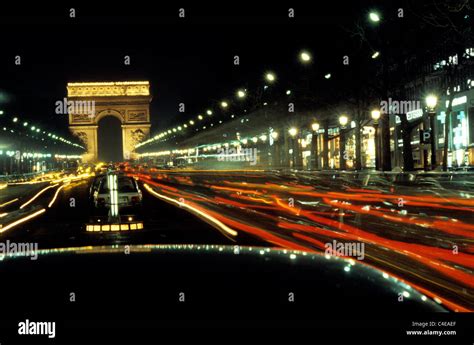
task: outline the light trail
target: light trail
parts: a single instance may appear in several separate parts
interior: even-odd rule
[[[28,201],[22,205],[21,204],[20,209],[22,209],[28,205],[32,202],[43,193],[47,190],[55,187],[59,185],[57,184],[56,184],[44,188],[40,191],[33,197]]]
[[[146,176],[154,186],[154,179],[158,179],[160,192],[171,198],[191,200],[205,212],[236,230],[246,232],[272,244],[288,249],[297,246],[307,246],[306,251],[322,251],[324,243],[335,239],[342,242],[351,241],[364,242],[371,252],[369,262],[362,262],[382,270],[388,270],[427,295],[442,301],[444,305],[455,311],[474,311],[474,298],[465,292],[474,288],[474,246],[470,244],[474,239],[474,224],[471,219],[474,211],[474,200],[468,197],[458,197],[447,189],[440,195],[423,194],[417,189],[410,190],[392,185],[368,188],[356,182],[347,187],[342,181],[319,177],[307,180],[307,185],[291,176],[291,182],[277,174],[272,180],[272,174],[250,175],[222,173],[218,174],[191,174],[175,172],[169,172],[156,176]]]
[[[167,201],[177,205],[181,207],[186,208],[192,212],[197,214],[206,219],[215,225],[220,229],[230,235],[234,237],[238,235],[238,232],[230,228],[217,219],[194,207],[185,203],[181,202],[158,193],[151,188],[148,184],[144,184],[145,189],[153,195],[159,198]]]
[[[48,205],[48,208],[51,208],[54,203],[55,202],[60,191],[60,190],[66,186],[66,184],[64,184],[60,186],[56,191],[51,201]]]
[[[14,199],[9,201],[2,204],[0,204],[0,208],[1,208],[15,202],[19,200],[20,199],[16,198]]]
[[[40,210],[35,212],[29,215],[15,221],[9,224],[4,227],[0,228],[0,233],[2,233],[12,228],[29,220],[45,212],[46,210],[47,209],[42,209]]]

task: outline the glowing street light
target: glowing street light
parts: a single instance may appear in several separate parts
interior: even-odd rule
[[[349,119],[348,118],[346,115],[341,115],[339,118],[339,124],[343,127],[345,127],[347,124]]]
[[[346,155],[345,148],[346,144],[345,133],[345,129],[344,129],[347,124],[349,120],[347,116],[342,114],[339,118],[339,123],[341,127],[340,132],[340,136],[339,141],[340,139],[339,150],[339,164],[340,170],[345,170],[346,168],[346,164],[345,153]]]
[[[376,109],[375,109],[371,111],[371,116],[374,122],[373,123],[374,129],[375,159],[375,169],[378,170],[380,169],[380,148],[379,135],[379,131],[378,126],[379,128],[379,124],[378,122],[381,116],[381,114],[380,110]]]
[[[438,98],[434,95],[431,94],[427,96],[425,100],[427,107],[431,110],[435,108],[437,104],[438,100]]]
[[[436,136],[435,127],[436,108],[438,101],[437,96],[431,94],[426,97],[425,101],[426,103],[430,121],[430,135],[431,157],[431,168],[432,170],[436,169],[437,164],[436,149],[437,151],[436,145],[436,141],[435,134]]]
[[[320,127],[319,123],[315,122],[311,125],[314,134],[313,135],[312,141],[311,143],[312,147],[311,152],[312,150],[311,159],[311,164],[312,168],[317,169],[319,168],[318,139],[318,132]]]
[[[371,57],[373,59],[375,59],[379,57],[380,53],[380,52],[377,51],[373,53]]]
[[[275,140],[278,138],[278,132],[274,131],[271,133],[271,136],[274,141]]]
[[[220,105],[221,105],[221,107],[225,109],[226,108],[228,107],[228,103],[226,101],[222,101]]]
[[[310,54],[306,51],[302,51],[299,56],[301,61],[301,62],[305,63],[309,63],[310,62],[312,58]]]
[[[212,115],[212,111],[209,109],[207,110],[206,111],[207,115],[210,115],[208,116]]]
[[[203,120],[203,116],[202,115],[198,115],[198,119],[201,120]]]
[[[268,72],[267,74],[266,72],[265,79],[269,82],[274,82],[276,79],[276,77],[274,73],[270,72]]]
[[[287,90],[286,93],[286,95],[291,95],[291,90]]]
[[[237,97],[241,99],[244,98],[245,98],[246,94],[246,92],[245,91],[240,89],[240,90],[237,91]]]
[[[380,15],[376,12],[371,12],[370,11],[369,16],[370,21],[377,23],[380,21]]]
[[[328,73],[324,76],[326,80],[327,79],[330,79],[331,78],[331,74],[329,73]]]
[[[375,109],[371,111],[371,115],[372,119],[376,122],[380,119],[381,115],[380,111],[381,110]]]
[[[293,137],[295,137],[297,135],[298,131],[295,127],[291,127],[289,130],[289,134]]]
[[[18,120],[18,118],[16,117],[15,118],[14,116],[13,121],[15,124]]]

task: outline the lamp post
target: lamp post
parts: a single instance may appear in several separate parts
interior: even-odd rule
[[[314,170],[319,168],[319,163],[318,144],[318,132],[320,127],[319,123],[313,123],[311,127],[313,132],[312,146],[313,166]]]
[[[346,170],[345,149],[345,128],[348,122],[348,118],[346,115],[342,115],[339,117],[340,131],[340,141],[339,146],[340,152],[339,154],[340,170]]]
[[[437,164],[436,149],[436,145],[435,124],[436,108],[438,100],[435,95],[428,95],[425,100],[426,102],[428,114],[430,122],[430,135],[431,157],[431,169],[435,171]]]
[[[292,147],[292,163],[294,169],[296,166],[296,155],[295,142],[295,138],[298,132],[298,131],[295,127],[291,127],[289,130],[289,133],[291,137]]]
[[[377,172],[380,168],[380,154],[379,139],[378,122],[380,118],[381,114],[379,110],[375,109],[371,111],[371,116],[373,120],[373,125],[375,133],[374,132],[375,160],[375,169]]]

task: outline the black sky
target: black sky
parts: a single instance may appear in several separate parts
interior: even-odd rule
[[[303,73],[295,57],[301,49],[308,49],[314,54],[316,67],[321,73],[340,65],[339,58],[350,50],[350,38],[343,28],[352,24],[355,16],[363,16],[374,6],[367,2],[360,5],[353,1],[331,4],[331,8],[322,8],[320,3],[311,5],[300,2],[287,6],[268,2],[256,8],[255,4],[191,6],[180,5],[163,7],[158,1],[153,7],[148,5],[128,7],[117,5],[105,7],[75,5],[77,19],[68,19],[69,7],[63,4],[48,9],[39,4],[23,8],[1,8],[0,16],[2,36],[0,60],[0,107],[26,119],[38,121],[61,133],[67,134],[67,117],[54,114],[54,103],[66,96],[66,83],[72,81],[97,81],[150,80],[152,87],[152,133],[193,117],[219,99],[231,97],[237,88],[249,84],[260,83],[264,71],[269,69],[277,71],[281,84],[297,73]],[[186,7],[186,20],[178,19],[177,12],[180,6]],[[289,20],[285,14],[292,5],[295,9],[297,18]],[[186,114],[178,114],[178,105],[181,101],[187,105]],[[14,66],[14,55],[22,55],[22,66]],[[240,55],[241,66],[233,66],[233,55]],[[124,55],[131,56],[131,66],[124,65]]]

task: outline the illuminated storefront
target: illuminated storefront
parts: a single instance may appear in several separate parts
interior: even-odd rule
[[[452,112],[450,117],[448,143],[448,166],[455,167],[470,165],[474,165],[474,88],[468,91],[457,93],[455,98],[453,99]],[[437,128],[436,128],[438,147],[438,155],[441,159],[445,141],[446,110],[448,103],[448,97],[446,96],[441,101],[437,115]]]

